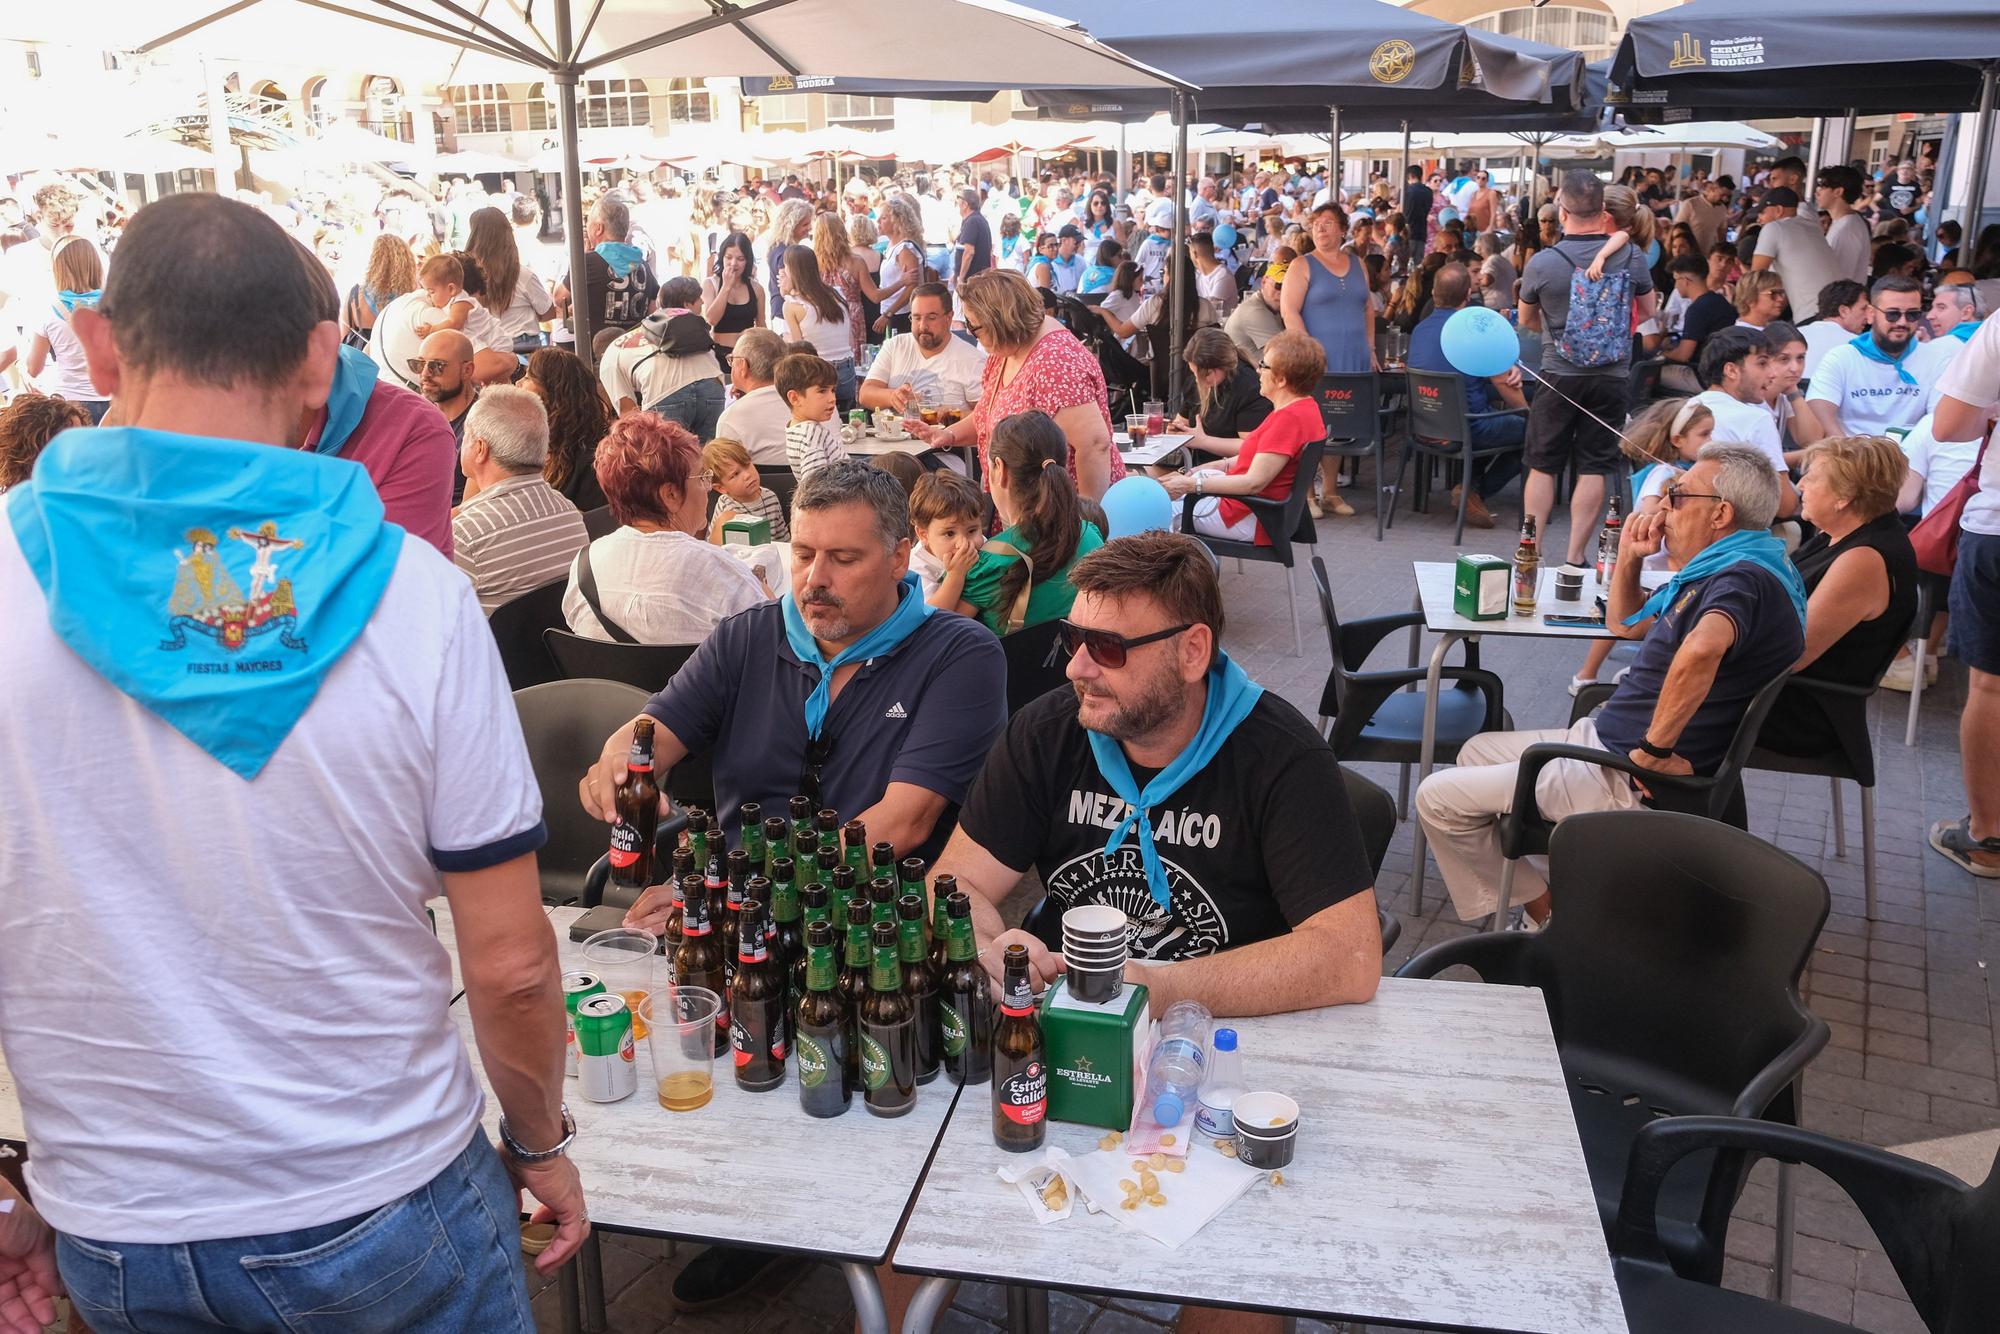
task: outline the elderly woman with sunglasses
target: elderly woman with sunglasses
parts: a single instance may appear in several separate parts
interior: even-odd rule
[[[1307,334],[1287,331],[1276,336],[1266,345],[1260,365],[1260,390],[1271,409],[1259,424],[1239,440],[1204,435],[1201,447],[1226,456],[1187,473],[1169,474],[1161,482],[1175,500],[1190,494],[1198,497],[1193,513],[1195,531],[1208,536],[1270,545],[1270,539],[1253,513],[1238,497],[1283,500],[1295,486],[1299,454],[1308,444],[1325,438],[1326,426],[1313,395],[1326,366],[1320,343]]]

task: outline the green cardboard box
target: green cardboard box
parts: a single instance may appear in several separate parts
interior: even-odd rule
[[[1509,562],[1500,557],[1488,554],[1462,554],[1456,560],[1453,604],[1455,613],[1467,620],[1505,619],[1509,609],[1511,569]]]
[[[1050,1079],[1048,1083],[1048,1115],[1055,1120],[1097,1125],[1122,1132],[1130,1127],[1139,1076],[1135,1070],[1136,1055],[1143,1050],[1151,1027],[1146,986],[1127,982],[1117,1001],[1093,1007],[1074,1000],[1060,981],[1045,990],[1040,1015]]]
[[[762,545],[770,543],[772,539],[770,522],[766,519],[737,516],[725,521],[722,531],[724,545]]]

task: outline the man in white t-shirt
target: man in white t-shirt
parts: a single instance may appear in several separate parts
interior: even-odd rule
[[[884,407],[907,412],[924,395],[955,389],[968,407],[979,399],[986,354],[976,343],[955,337],[951,331],[951,297],[942,283],[927,283],[914,289],[911,305],[911,332],[893,336],[883,345],[857,395],[860,405],[871,410]]]
[[[1966,283],[1945,283],[1937,287],[1926,315],[1929,338],[1911,352],[1911,369],[1923,386],[1927,410],[1934,405],[1941,381],[1947,369],[1967,345],[1986,312],[1975,287]]]
[[[33,1209],[0,1181],[1,1323],[50,1321],[55,1274],[97,1327],[282,1328],[302,1309],[365,1311],[371,1326],[429,1333],[530,1327],[514,1218],[525,1187],[560,1228],[536,1267],[552,1274],[587,1235],[583,1195],[566,1148],[559,967],[533,854],[546,838],[538,793],[498,655],[469,581],[432,547],[393,526],[359,465],[287,447],[299,421],[327,400],[340,336],[333,285],[262,212],[215,194],[187,193],[142,208],[125,228],[101,310],[78,309],[77,330],[98,381],[128,409],[123,427],[65,432],[0,514],[0,600],[15,613],[0,646],[0,784],[31,799],[0,804],[8,892],[0,895],[0,1033],[35,1156],[26,1169]],[[468,1014],[501,1113],[498,1155],[481,1129],[484,1099],[451,1016],[453,972],[424,908],[442,890],[450,901]],[[263,319],[217,325],[202,315],[259,292]]]
[[[1777,274],[1799,313],[1816,305],[1820,290],[1844,275],[1816,220],[1799,215],[1799,197],[1792,189],[1780,188],[1767,192],[1760,215],[1761,226],[1752,263],[1753,271],[1772,270]]]
[[[1979,488],[1965,505],[1948,606],[1950,651],[1969,668],[1968,693],[1960,724],[1961,762],[1969,809],[1964,820],[1943,819],[1931,827],[1930,844],[1963,869],[1980,878],[2000,878],[2000,455],[1988,448],[1982,465]],[[1976,441],[1989,430],[2000,409],[2000,318],[1988,317],[1944,374],[1933,421],[1934,436],[1942,443]]]
[[[757,466],[779,468],[789,466],[784,434],[791,420],[791,410],[775,388],[776,363],[787,354],[784,340],[768,329],[745,330],[730,352],[731,385],[736,395],[724,409],[715,427],[715,438],[734,440],[743,445]]]
[[[1762,333],[1742,326],[1717,331],[1703,347],[1697,368],[1699,379],[1707,388],[1693,400],[1707,406],[1715,418],[1711,441],[1752,446],[1770,458],[1779,479],[1778,518],[1788,518],[1797,512],[1798,496],[1788,477],[1775,416],[1764,401],[1775,371],[1770,343]]]
[[[1860,173],[1850,166],[1837,165],[1821,169],[1816,180],[1814,193],[1819,212],[1830,220],[1824,237],[1834,253],[1839,275],[1844,279],[1865,284],[1872,263],[1872,236],[1867,220],[1855,210],[1854,204],[1860,199],[1864,186]]]
[[[1881,434],[1890,428],[1912,427],[1925,411],[1926,389],[1916,373],[1920,363],[1912,356],[1916,326],[1923,317],[1922,287],[1914,280],[1893,275],[1878,279],[1870,295],[1872,309],[1871,332],[1827,353],[1813,372],[1808,398],[1827,433],[1841,435]]]

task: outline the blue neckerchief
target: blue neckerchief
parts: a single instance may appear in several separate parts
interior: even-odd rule
[[[1848,345],[1854,348],[1865,358],[1875,363],[1894,367],[1902,383],[1915,386],[1918,382],[1904,366],[1911,348],[1915,346],[1914,339],[1906,345],[1903,355],[1893,359],[1876,345],[1872,332],[1865,332],[1850,340]]]
[[[1740,561],[1745,561],[1762,566],[1776,576],[1787,591],[1803,630],[1806,619],[1806,593],[1801,576],[1785,553],[1783,543],[1766,530],[1734,532],[1705,548],[1648,599],[1641,609],[1624,620],[1625,625],[1634,625],[1665,610],[1684,586],[1707,578]]]
[[[1969,342],[1974,333],[1980,328],[1981,321],[1975,320],[1968,320],[1960,323],[1948,331],[1948,335],[1956,338],[1963,342]]]
[[[403,530],[387,522],[373,483],[360,465],[280,447],[128,428],[73,428],[57,437],[37,462],[32,478],[5,497],[13,533],[46,598],[51,628],[90,667],[247,781],[255,778],[308,708],[328,673],[365,628],[393,572],[403,544]]]
[[[819,681],[805,702],[804,717],[809,738],[818,739],[830,708],[831,680],[837,668],[850,661],[878,657],[895,649],[936,610],[925,601],[921,591],[921,581],[915,573],[906,573],[901,583],[899,606],[882,623],[829,660],[825,658],[789,591],[782,602],[787,642],[800,661],[819,668]]]
[[[57,293],[58,302],[66,314],[71,313],[80,305],[87,306],[96,306],[102,295],[101,288],[83,292],[64,289]]]
[[[367,352],[343,344],[340,348],[334,377],[329,393],[325,417],[313,449],[318,455],[336,455],[359,424],[379,374],[379,367]]]
[[[1086,733],[1100,774],[1129,808],[1123,820],[1113,829],[1104,849],[1107,856],[1118,850],[1129,830],[1136,826],[1142,862],[1151,896],[1163,909],[1169,906],[1170,898],[1150,818],[1151,808],[1165,801],[1207,765],[1254,706],[1264,690],[1224,653],[1218,653],[1218,660],[1207,676],[1207,695],[1201,723],[1185,749],[1140,790],[1120,742],[1096,731]]]
[[[625,242],[613,241],[603,241],[595,247],[595,253],[604,259],[614,278],[623,279],[633,266],[643,261],[644,252],[641,248]]]

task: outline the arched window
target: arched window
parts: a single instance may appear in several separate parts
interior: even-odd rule
[[[511,132],[513,128],[513,110],[505,84],[485,83],[452,87],[447,90],[453,110],[455,131],[460,134]]]
[[[292,122],[289,97],[281,87],[270,81],[264,81],[256,86],[252,92],[251,111],[257,118],[288,128]]]
[[[387,76],[372,76],[366,81],[364,96],[366,126],[385,137],[401,141],[412,137],[405,131],[402,93],[396,80]]]
[[[715,96],[705,88],[704,80],[697,78],[676,78],[668,81],[666,96],[667,121],[671,124],[704,124],[712,122],[716,117]]]
[[[548,97],[545,84],[541,81],[529,84],[525,105],[525,128],[530,131],[550,131],[558,128],[558,119],[553,101]]]
[[[589,80],[584,82],[580,126],[587,128],[643,126],[652,123],[648,88],[643,80],[610,79],[606,80]]]
[[[327,104],[325,100],[327,81],[325,77],[314,77],[305,83],[301,97],[301,104],[306,125],[317,128],[322,128],[338,120],[338,109]]]

